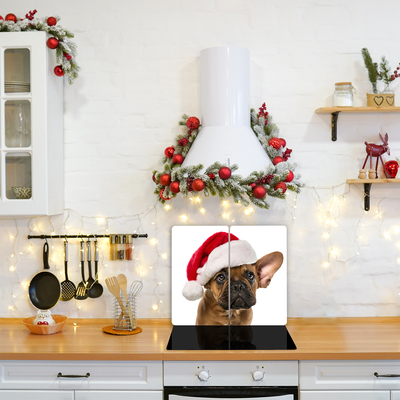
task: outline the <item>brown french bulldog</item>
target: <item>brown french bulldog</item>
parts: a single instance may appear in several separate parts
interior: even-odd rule
[[[272,278],[281,266],[283,262],[283,254],[280,252],[273,252],[262,257],[255,264],[247,264],[230,268],[231,283],[228,282],[228,268],[223,269],[214,275],[214,277],[207,282],[203,296],[199,303],[196,321],[196,325],[250,325],[252,321],[253,315],[252,306],[256,304],[256,292],[258,288],[266,288],[270,283]],[[228,291],[230,291],[230,299],[231,317],[229,320],[228,311]]]

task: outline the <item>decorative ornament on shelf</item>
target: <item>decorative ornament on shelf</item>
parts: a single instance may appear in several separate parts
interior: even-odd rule
[[[365,66],[368,72],[368,76],[372,86],[372,93],[367,93],[367,106],[374,107],[386,108],[395,106],[395,94],[390,88],[390,83],[400,76],[400,64],[391,74],[389,63],[385,56],[382,56],[380,64],[373,62],[372,58],[367,48],[363,48],[361,51]],[[385,85],[383,91],[379,92],[377,86],[378,81],[382,81]]]
[[[382,154],[386,153],[390,156],[390,150],[388,144],[388,134],[386,133],[384,138],[380,133],[379,136],[383,143],[381,145],[377,145],[372,143],[365,142],[367,155],[364,162],[362,168],[359,173],[359,178],[363,177],[366,172],[365,167],[369,157],[370,159],[370,168],[368,174],[369,179],[373,179],[378,178],[378,164],[379,160],[380,160],[385,169],[385,165],[382,158]],[[372,157],[376,157],[376,163],[375,168],[373,168]]]
[[[396,178],[397,175],[399,170],[399,166],[398,161],[394,160],[390,160],[390,161],[385,162],[384,166],[385,174],[387,178]]]
[[[201,125],[198,118],[185,115],[179,124],[185,127],[185,133],[178,135],[176,139],[176,144],[165,149],[163,161],[164,167],[163,171],[154,171],[152,179],[157,186],[154,192],[161,203],[176,197],[179,192],[186,199],[190,193],[196,198],[201,191],[206,196],[218,194],[220,198],[233,198],[234,202],[247,206],[251,202],[261,208],[270,208],[265,197],[269,196],[284,199],[287,188],[299,194],[300,188],[305,185],[300,181],[300,176],[293,173],[297,165],[287,162],[291,155],[292,149],[286,149],[286,140],[277,137],[278,129],[271,119],[264,103],[259,109],[258,113],[251,109],[251,127],[259,142],[273,164],[269,166],[263,171],[254,171],[246,177],[233,173],[238,169],[238,165],[225,165],[217,161],[206,168],[201,164],[183,167],[180,161],[185,159],[196,138],[201,132]]]
[[[27,12],[25,18],[19,19],[13,14],[7,14],[4,20],[0,17],[0,32],[22,32],[43,31],[53,36],[47,40],[47,46],[51,49],[56,50],[56,59],[58,64],[54,69],[54,73],[60,77],[65,75],[71,85],[78,76],[79,67],[76,63],[77,48],[75,43],[70,40],[75,35],[57,24],[60,18],[56,15],[41,19],[35,17],[37,10]]]

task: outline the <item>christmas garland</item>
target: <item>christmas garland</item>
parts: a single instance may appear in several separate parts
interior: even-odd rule
[[[266,195],[284,199],[286,190],[288,189],[298,193],[303,185],[300,180],[300,175],[294,175],[296,164],[291,164],[287,161],[291,154],[291,149],[282,150],[286,147],[286,141],[278,136],[278,128],[272,121],[264,103],[259,109],[259,114],[251,109],[251,128],[274,165],[267,166],[266,171],[254,171],[245,178],[237,174],[231,174],[239,167],[235,164],[230,166],[216,162],[204,170],[204,166],[200,164],[195,166],[180,167],[200,131],[201,126],[198,118],[184,115],[180,125],[186,126],[186,132],[177,136],[175,145],[165,149],[163,161],[164,167],[163,172],[153,171],[153,180],[157,186],[154,192],[162,204],[180,194],[187,198],[190,192],[196,197],[200,191],[206,196],[218,194],[222,198],[232,197],[235,202],[247,206],[251,202],[261,208],[269,209],[269,205],[266,200]]]
[[[76,55],[76,44],[69,39],[74,37],[74,34],[61,27],[56,25],[60,18],[56,16],[47,17],[43,19],[39,19],[35,18],[36,10],[28,12],[23,19],[19,19],[13,14],[7,14],[5,18],[0,15],[0,32],[15,32],[38,31],[44,31],[53,36],[47,40],[47,46],[52,49],[56,49],[56,59],[59,64],[54,69],[54,73],[58,76],[66,75],[69,83],[72,84],[74,80],[78,75],[79,68],[75,61]]]

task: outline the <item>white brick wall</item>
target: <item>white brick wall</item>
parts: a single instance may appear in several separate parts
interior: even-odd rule
[[[39,17],[61,15],[61,25],[75,33],[81,74],[73,86],[65,84],[65,215],[32,219],[0,219],[0,252],[1,258],[0,317],[25,317],[35,313],[26,296],[26,283],[42,266],[41,241],[28,242],[26,237],[33,227],[39,233],[64,232],[105,233],[107,225],[110,232],[132,232],[137,229],[158,240],[158,254],[168,254],[167,259],[160,258],[149,240],[137,240],[136,253],[139,259],[136,263],[108,262],[108,245],[103,250],[101,278],[124,271],[130,281],[138,278],[139,266],[143,275],[144,289],[139,298],[139,317],[170,317],[169,258],[171,226],[183,223],[179,216],[188,212],[189,224],[224,224],[233,219],[240,224],[285,224],[289,233],[288,314],[293,317],[310,316],[365,316],[398,315],[400,236],[396,228],[400,227],[399,212],[400,185],[376,185],[372,187],[371,212],[364,214],[362,185],[347,187],[346,178],[355,178],[365,156],[364,141],[377,141],[379,132],[388,133],[392,156],[400,156],[399,139],[400,115],[340,115],[338,142],[330,141],[330,116],[314,114],[315,108],[331,105],[335,81],[352,81],[357,90],[355,105],[364,105],[369,85],[360,50],[366,46],[377,61],[384,54],[394,68],[400,60],[397,25],[400,5],[396,0],[371,1],[341,0],[158,0],[83,1],[71,0],[67,3],[35,2]],[[172,201],[173,210],[154,209],[152,170],[160,167],[163,152],[179,132],[178,121],[183,113],[200,116],[199,102],[198,57],[203,48],[227,45],[243,46],[250,49],[252,106],[257,108],[265,101],[292,153],[307,186],[298,197],[296,210],[292,208],[294,196],[289,194],[287,202],[271,200],[271,209],[245,216],[239,206],[229,205],[229,220],[222,218],[225,208],[214,198],[201,203],[207,211],[203,217],[196,206],[179,199]],[[111,296],[106,292],[100,299],[77,302],[59,303],[53,311],[76,317],[111,317]],[[62,242],[54,241],[52,268],[63,281]],[[77,242],[71,242],[70,278],[79,283]],[[12,9],[2,10],[22,16],[32,8],[31,1],[21,0]],[[329,268],[322,267],[331,248],[338,250],[337,263],[332,256]],[[324,216],[333,220],[328,241],[321,237],[327,230]],[[339,207],[330,197],[343,195],[346,200]],[[159,299],[163,301],[158,312],[151,310]]]

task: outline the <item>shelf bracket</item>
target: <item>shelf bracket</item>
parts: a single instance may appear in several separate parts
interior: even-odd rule
[[[335,111],[337,112],[332,112],[332,117],[331,121],[332,127],[331,125],[332,130],[331,135],[331,139],[332,141],[336,141],[337,139],[337,126],[338,118],[340,111]]]
[[[364,209],[365,211],[369,211],[370,209],[370,195],[371,183],[364,183]]]

